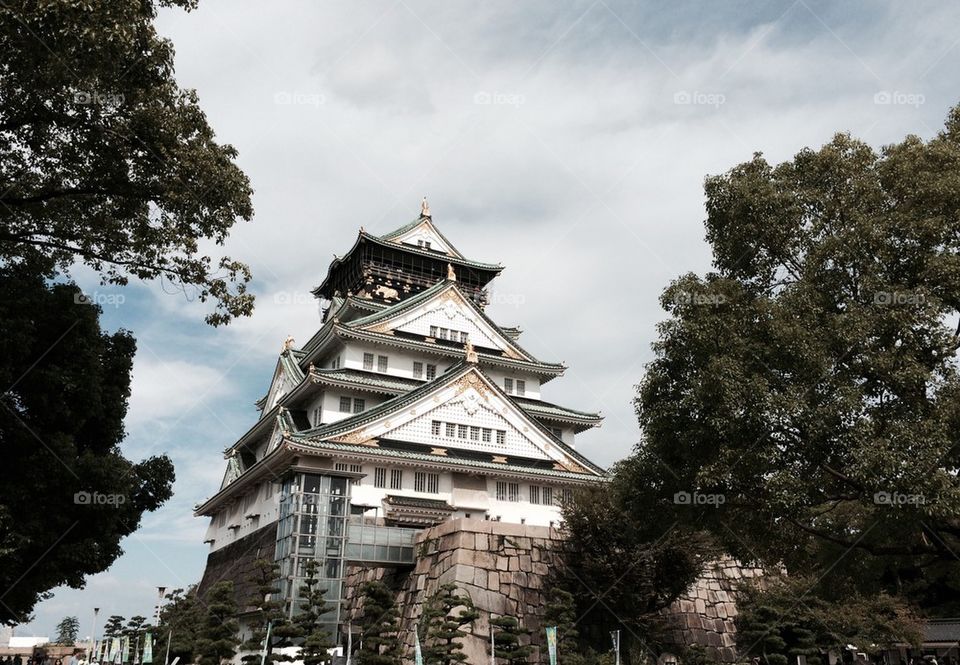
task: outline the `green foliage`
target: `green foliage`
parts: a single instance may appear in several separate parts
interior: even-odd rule
[[[247,267],[227,257],[218,260],[205,255],[198,249],[204,239],[222,244],[236,220],[252,218],[250,184],[234,162],[238,152],[231,146],[218,144],[193,91],[181,89],[175,81],[173,44],[158,35],[154,25],[158,5],[196,6],[195,0],[140,1],[102,0],[83,2],[18,0],[0,5],[0,50],[5,56],[0,78],[0,210],[0,262],[28,262],[45,274],[54,269],[65,271],[78,261],[98,272],[106,283],[123,284],[129,279],[161,278],[218,304],[206,320],[215,325],[252,312],[253,296],[245,291],[251,276]]]
[[[397,633],[398,627],[398,611],[396,607],[394,593],[381,581],[372,581],[364,584],[359,590],[363,602],[360,623],[362,634],[362,647],[359,652],[358,665],[401,665],[400,644]]]
[[[563,506],[564,520],[568,535],[552,587],[567,591],[576,600],[575,615],[582,618],[577,627],[582,643],[603,652],[609,648],[609,630],[623,624],[622,647],[625,653],[636,635],[646,641],[656,642],[663,632],[663,618],[659,613],[688,588],[702,570],[706,561],[717,553],[712,541],[695,523],[683,524],[666,517],[665,501],[659,491],[663,482],[654,472],[644,476],[644,485],[636,482],[632,474],[625,473],[622,464],[616,467],[613,479],[604,486],[586,488],[575,493],[574,500]],[[629,463],[639,464],[636,458]]]
[[[238,609],[234,600],[234,586],[232,582],[224,581],[214,585],[202,600],[205,610],[197,636],[194,653],[196,665],[221,665],[224,660],[232,659],[236,653],[239,642],[238,635],[239,626],[236,618]]]
[[[68,616],[63,618],[57,627],[57,633],[56,644],[64,646],[73,646],[78,638],[79,630],[79,619],[75,616]]]
[[[250,608],[258,610],[249,639],[241,646],[246,653],[242,657],[243,662],[258,665],[260,660],[269,625],[270,640],[266,650],[265,663],[283,662],[293,660],[290,656],[275,651],[276,649],[294,646],[294,640],[298,635],[298,629],[288,618],[280,595],[279,580],[279,564],[272,560],[262,558],[255,561],[251,581],[254,587],[253,595],[248,601]]]
[[[542,626],[557,626],[557,645],[558,659],[562,659],[563,665],[587,665],[590,661],[589,657],[583,653],[579,640],[577,606],[576,599],[572,593],[558,586],[554,585],[547,589]]]
[[[156,509],[171,496],[173,466],[166,456],[152,457],[136,464],[123,456],[119,446],[124,436],[123,419],[127,410],[135,342],[127,331],[105,334],[99,326],[100,307],[84,303],[82,294],[74,284],[53,284],[19,266],[0,266],[0,383],[7,391],[0,395],[0,429],[5,463],[0,468],[0,585],[6,591],[0,609],[0,623],[22,622],[45,592],[60,585],[82,588],[86,576],[106,570],[122,552],[120,541],[138,528],[143,514]]]
[[[523,628],[515,617],[509,616],[502,616],[495,618],[490,618],[490,624],[494,629],[495,657],[503,660],[510,665],[517,663],[527,663],[532,652],[532,647],[528,644],[521,643],[523,639],[529,635],[529,631]]]
[[[122,635],[124,631],[124,624],[126,620],[125,617],[118,615],[111,615],[104,624],[104,636],[117,637]]]
[[[425,665],[452,665],[466,661],[467,657],[462,651],[463,645],[461,641],[468,633],[464,629],[472,625],[479,617],[479,611],[475,608],[472,600],[467,592],[459,592],[455,584],[443,584],[426,600],[419,628],[422,632],[421,643]]]
[[[194,662],[194,649],[203,620],[205,610],[198,601],[194,585],[187,590],[176,588],[165,595],[165,602],[161,608],[159,625],[155,633],[154,654],[165,653],[168,637],[170,642],[170,660],[179,657],[181,662],[188,663]]]
[[[317,577],[319,564],[315,559],[310,559],[305,566],[306,577],[301,588],[301,612],[295,617],[294,621],[298,636],[303,638],[299,659],[306,665],[327,665],[332,662],[332,657],[327,650],[336,647],[322,620],[327,608],[324,590],[318,587],[319,581]]]
[[[858,651],[877,654],[897,643],[919,644],[921,622],[902,601],[885,595],[849,597],[840,602],[831,602],[809,595],[809,590],[815,586],[815,580],[809,577],[766,579],[760,584],[742,584],[738,591],[738,615],[735,620],[740,654],[757,657],[769,665],[785,665],[796,662],[798,656],[805,656],[808,664],[815,665],[825,661],[821,655],[830,650],[841,652],[849,645],[854,645]]]

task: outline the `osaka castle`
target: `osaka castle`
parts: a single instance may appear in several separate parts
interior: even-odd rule
[[[600,415],[558,405],[542,398],[547,383],[563,374],[564,364],[537,359],[521,345],[521,329],[499,325],[486,314],[489,285],[504,266],[468,259],[436,228],[425,200],[419,218],[381,237],[361,229],[351,249],[333,261],[314,294],[323,304],[319,330],[301,346],[290,337],[283,343],[266,396],[257,402],[260,418],[225,451],[225,471],[220,489],[195,510],[210,520],[206,538],[210,551],[201,590],[221,579],[233,579],[242,587],[241,571],[257,558],[272,558],[280,564],[281,590],[288,612],[295,614],[306,561],[319,559],[333,634],[340,623],[346,571],[352,565],[413,564],[417,555],[413,543],[417,531],[457,517],[545,526],[560,525],[562,504],[576,486],[603,480],[605,472],[575,448],[577,435],[602,423]]]

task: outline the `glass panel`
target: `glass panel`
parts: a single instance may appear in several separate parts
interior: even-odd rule
[[[304,486],[303,491],[307,493],[319,493],[320,489],[320,476],[315,474],[302,474]]]

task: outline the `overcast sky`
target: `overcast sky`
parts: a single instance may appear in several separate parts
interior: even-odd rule
[[[612,2],[607,0],[495,2],[262,2],[203,0],[197,12],[162,11],[158,27],[176,45],[176,75],[182,86],[195,89],[221,141],[233,144],[254,188],[255,220],[236,228],[226,252],[252,265],[258,299],[255,316],[217,331],[203,325],[204,306],[155,285],[108,291],[78,273],[80,284],[97,296],[122,296],[122,304],[105,306],[104,326],[131,328],[138,340],[126,452],[132,459],[167,452],[177,465],[176,496],[123,543],[126,553],[108,572],[92,577],[84,591],[59,590],[17,634],[50,634],[63,615],[79,615],[82,635],[89,635],[93,606],[101,607],[99,626],[110,613],[151,615],[157,586],[184,587],[199,580],[205,563],[204,520],[192,518],[192,506],[217,490],[223,470],[222,451],[255,421],[254,401],[265,393],[282,341],[288,333],[304,343],[319,325],[318,307],[308,291],[319,284],[334,253],[346,253],[360,228],[384,233],[416,217],[421,196],[428,195],[435,223],[468,257],[507,266],[493,285],[493,319],[525,329],[521,342],[542,360],[567,362],[567,374],[545,386],[544,399],[606,415],[604,426],[579,438],[578,449],[605,466],[624,456],[639,439],[631,401],[662,317],[657,298],[667,282],[683,273],[708,271],[711,257],[703,238],[703,177],[725,171],[759,151],[777,162],[846,130],[878,147],[912,133],[928,138],[938,131],[950,106],[960,101],[960,4],[915,2]]]

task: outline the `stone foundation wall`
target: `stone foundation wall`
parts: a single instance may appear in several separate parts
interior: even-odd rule
[[[350,567],[346,581],[348,615],[356,623],[360,608],[355,596],[363,581],[380,580],[396,591],[401,614],[401,639],[412,649],[414,628],[422,613],[422,603],[444,583],[454,583],[469,594],[482,615],[463,644],[468,663],[488,663],[489,614],[515,616],[531,633],[530,643],[535,647],[530,662],[540,662],[540,649],[544,640],[541,622],[544,607],[543,588],[554,561],[556,547],[562,539],[561,532],[551,528],[458,518],[419,533],[416,545],[418,552],[416,566],[398,567]],[[736,583],[763,575],[761,569],[742,566],[731,558],[723,558],[706,566],[702,576],[663,613],[675,624],[672,636],[678,654],[685,646],[702,645],[710,657],[723,662],[737,661],[734,618],[737,614],[735,599]]]
[[[401,639],[412,647],[414,629],[422,613],[423,602],[445,583],[453,583],[469,594],[482,617],[474,624],[471,634],[464,642],[464,652],[469,663],[482,663],[488,660],[489,614],[516,616],[525,628],[531,631],[530,643],[535,647],[531,662],[540,662],[539,650],[544,639],[541,623],[544,602],[542,590],[553,561],[554,546],[561,540],[560,532],[553,528],[458,518],[421,532],[417,540],[418,555],[415,567],[406,569],[377,567],[373,568],[352,567],[348,572],[347,593],[350,601],[363,582],[378,578],[396,590],[401,611]],[[352,616],[356,616],[360,609],[355,602],[350,602]]]

